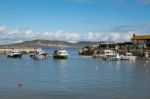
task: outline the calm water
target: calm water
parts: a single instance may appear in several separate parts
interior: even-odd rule
[[[78,54],[79,49],[66,49],[69,51],[70,57],[68,60],[55,60],[49,55],[46,60],[32,60],[28,55],[23,55],[22,59],[10,59],[5,56],[1,55],[0,58],[0,99],[150,99],[150,61],[113,61],[109,62],[98,59],[89,58],[81,57]],[[55,49],[45,49],[50,55]],[[20,88],[18,84],[23,84]]]

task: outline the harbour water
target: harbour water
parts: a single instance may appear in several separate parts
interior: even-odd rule
[[[4,55],[0,55],[0,99],[150,99],[150,61],[141,60],[135,61],[103,61],[102,59],[98,59],[87,57],[82,57],[78,55],[79,49],[73,48],[67,49],[70,55],[68,60],[61,60],[53,59],[51,55],[55,49],[47,48],[45,50],[48,54],[47,59],[43,60],[35,60],[31,59],[28,55],[23,55],[22,59],[14,59],[8,58]]]

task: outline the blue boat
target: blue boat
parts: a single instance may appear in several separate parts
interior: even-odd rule
[[[12,52],[6,55],[8,56],[6,57],[11,58],[21,58],[22,57],[22,53],[17,49],[14,49],[10,51]]]

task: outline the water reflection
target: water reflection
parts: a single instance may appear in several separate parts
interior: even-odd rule
[[[67,67],[66,63],[67,65],[67,61],[68,60],[64,59],[59,60],[61,59],[57,60],[56,58],[55,63],[56,61],[56,66],[59,71],[59,73],[63,76],[64,75],[66,71],[66,65]]]
[[[7,60],[15,61],[19,61],[23,59],[21,58],[7,58],[6,56]]]
[[[62,65],[63,66],[67,64],[68,60],[69,59],[52,59],[57,63],[55,64]]]

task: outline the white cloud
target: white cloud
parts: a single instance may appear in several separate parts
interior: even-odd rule
[[[128,32],[124,33],[116,32],[90,32],[88,33],[83,36],[83,40],[96,41],[114,41],[119,42],[130,41],[132,37],[132,35],[136,32]]]
[[[0,26],[0,32],[4,32],[8,29],[7,28],[6,26]]]
[[[21,28],[11,29],[5,26],[0,26],[0,44],[11,43],[15,43],[28,40],[41,39],[56,40],[61,40],[74,42],[80,39],[80,35],[76,33],[66,33],[62,30],[60,30],[53,32],[33,32],[33,31],[29,29],[25,29]]]
[[[80,35],[76,33],[66,33],[62,30],[59,30],[55,32],[47,32],[41,33],[41,37],[39,38],[44,39],[57,40],[63,40],[68,41],[72,41],[76,40],[80,38]]]
[[[119,31],[101,32],[89,32],[84,34],[74,33],[67,33],[62,30],[60,30],[53,32],[33,32],[32,30],[28,29],[20,28],[12,29],[5,26],[0,26],[0,44],[13,43],[15,43],[23,41],[38,39],[56,40],[60,40],[72,42],[82,41],[86,40],[84,41],[118,41],[116,42],[130,41],[131,38],[134,33],[136,33],[137,34],[137,30],[136,32],[132,31],[118,32]]]
[[[122,33],[116,32],[112,32],[108,40],[121,42],[130,41],[132,37],[135,32],[130,32]]]
[[[92,41],[96,41],[100,39],[102,38],[100,37],[102,37],[104,33],[100,32],[89,32],[84,35],[83,36],[84,39],[87,40]]]

